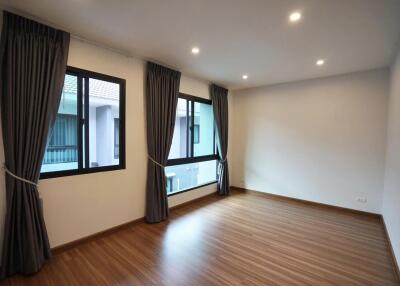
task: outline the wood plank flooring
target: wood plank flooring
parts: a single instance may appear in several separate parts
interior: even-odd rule
[[[14,277],[5,281],[1,285],[188,285],[373,285],[397,285],[391,258],[382,223],[380,218],[332,209],[265,195],[238,191],[234,191],[230,197],[210,196],[198,201],[173,210],[169,222],[151,225],[141,223],[93,241],[88,242],[54,256],[39,274],[27,277]]]

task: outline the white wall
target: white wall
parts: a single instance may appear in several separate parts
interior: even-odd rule
[[[41,180],[40,185],[40,192],[44,205],[44,214],[51,246],[54,247],[124,223],[144,216],[145,208],[145,188],[147,164],[147,149],[146,145],[144,97],[145,67],[145,62],[139,59],[129,58],[102,48],[72,39],[69,54],[68,65],[126,79],[126,169],[122,170]],[[182,92],[209,99],[209,83],[182,75],[180,88]],[[213,184],[197,190],[174,196],[169,199],[170,207],[216,191],[216,185]],[[5,199],[4,176],[0,176],[0,205],[1,225],[4,220]],[[4,161],[2,142],[0,142],[0,160]],[[1,227],[0,235],[2,236],[3,227]]]
[[[388,230],[391,241],[398,263],[400,263],[400,190],[400,50],[391,70],[391,79],[389,105],[388,125],[387,144],[386,163],[385,177],[384,194],[382,210],[384,219]]]
[[[233,157],[231,163],[231,180],[232,185],[265,192],[376,213],[381,213],[385,155],[386,119],[389,78],[388,70],[384,69],[306,81],[250,89],[234,92],[232,100],[234,119],[231,143]],[[357,202],[357,198],[367,198],[367,203]]]

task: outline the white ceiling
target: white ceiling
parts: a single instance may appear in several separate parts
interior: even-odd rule
[[[320,77],[388,66],[392,61],[400,36],[400,0],[213,0],[34,0],[0,0],[3,7],[35,17],[56,25],[80,37],[118,50],[125,54],[150,59],[178,69],[184,73],[221,84],[231,89],[236,89]],[[298,24],[288,23],[288,15],[295,10],[301,11],[303,16]],[[322,57],[327,61],[323,67],[315,67],[315,61]],[[193,46],[200,47],[200,54],[194,57],[190,51]],[[245,82],[241,77],[245,73],[250,76]]]

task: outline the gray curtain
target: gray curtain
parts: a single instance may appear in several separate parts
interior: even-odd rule
[[[172,141],[174,129],[181,73],[153,63],[149,62],[147,66],[146,97],[147,129],[148,162],[147,173],[146,200],[146,221],[149,223],[156,223],[166,219],[168,216],[168,204],[166,190],[166,179],[164,170],[164,166],[166,165]]]
[[[210,88],[210,92],[212,101],[213,108],[217,134],[217,143],[220,160],[218,169],[219,173],[218,182],[218,194],[223,195],[227,195],[230,193],[229,176],[228,164],[227,160],[228,138],[228,97],[227,99],[228,90],[213,84]]]
[[[17,273],[24,274],[30,274],[39,271],[42,265],[51,255],[47,233],[42,211],[42,207],[37,188],[34,184],[25,181],[38,182],[42,161],[44,154],[49,131],[55,120],[61,96],[66,67],[70,36],[66,33],[13,14],[5,11],[3,17],[3,27],[0,50],[1,68],[0,72],[1,84],[0,89],[1,113],[5,160],[5,166],[9,172],[5,174],[6,178],[6,211],[3,248],[0,273],[0,279]]]

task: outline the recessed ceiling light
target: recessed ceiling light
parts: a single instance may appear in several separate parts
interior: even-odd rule
[[[318,60],[317,60],[316,64],[317,66],[321,66],[324,65],[325,61],[322,59]]]
[[[294,12],[290,14],[289,19],[292,22],[296,22],[300,20],[302,15],[301,14],[300,12]]]
[[[247,76],[246,74],[242,76],[242,80],[243,78],[244,80],[248,79],[248,74]]]
[[[201,51],[200,50],[198,47],[193,47],[191,51],[192,51],[193,54],[197,54]]]

